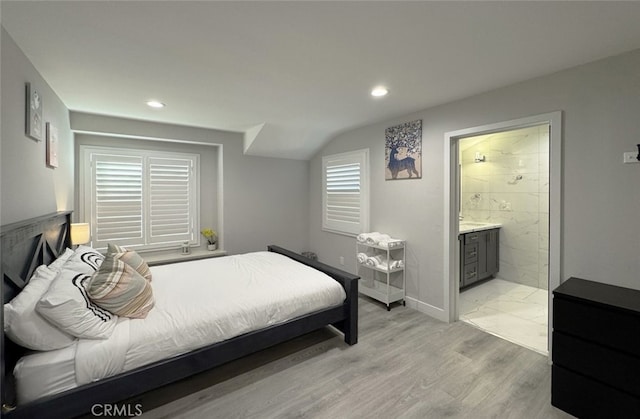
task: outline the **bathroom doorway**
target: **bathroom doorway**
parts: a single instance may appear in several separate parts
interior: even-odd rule
[[[445,290],[448,294],[450,321],[462,320],[486,331],[543,354],[548,354],[550,346],[551,291],[560,283],[560,154],[561,112],[556,112],[517,120],[447,133],[445,137],[445,191],[449,192],[445,200],[445,225],[449,227],[445,234]],[[471,232],[469,244],[484,231],[495,232],[484,249],[491,261],[491,248],[495,249],[499,261],[497,271],[474,268],[475,247],[465,248],[464,234]]]
[[[459,215],[460,269],[459,320],[487,332],[546,355],[548,343],[548,309],[549,143],[549,123],[539,125],[462,138],[458,142]]]

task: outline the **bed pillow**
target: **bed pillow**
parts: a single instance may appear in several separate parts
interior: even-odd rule
[[[48,351],[67,347],[74,343],[75,338],[59,329],[36,312],[36,304],[47,290],[56,276],[56,272],[43,265],[38,267],[26,286],[17,296],[4,306],[4,331],[12,341],[26,348],[41,351]]]
[[[91,302],[85,289],[91,276],[85,273],[72,270],[65,265],[36,306],[36,311],[49,321],[67,333],[79,338],[96,339],[106,339],[113,333],[117,320],[117,316]]]
[[[62,255],[61,255],[54,261],[50,264],[49,263],[48,268],[54,271],[58,272],[72,255],[74,254],[74,251],[68,248],[66,248]]]
[[[80,245],[74,252],[74,253],[63,266],[64,269],[70,270],[91,275],[97,271],[104,258],[104,256],[99,252],[91,247]]]
[[[145,260],[136,252],[133,250],[129,249],[116,245],[108,244],[107,254],[114,254],[122,261],[136,270],[142,276],[149,281],[153,278],[149,267]]]
[[[150,283],[131,266],[121,260],[120,255],[126,255],[126,253],[113,253],[106,256],[98,271],[92,276],[87,288],[87,293],[95,304],[119,316],[133,318],[145,318],[154,305],[153,293]]]

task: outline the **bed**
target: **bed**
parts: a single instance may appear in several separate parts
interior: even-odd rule
[[[256,312],[253,316],[259,321],[249,328],[244,327],[245,321],[232,321],[233,327],[225,327],[223,322],[217,322],[215,327],[203,326],[199,332],[180,335],[183,326],[172,321],[177,315],[169,307],[170,296],[193,289],[200,290],[206,285],[201,279],[189,284],[170,280],[179,272],[198,272],[209,268],[208,261],[197,261],[153,267],[156,306],[144,322],[170,328],[155,336],[175,336],[182,346],[173,349],[164,342],[152,342],[143,330],[129,329],[140,322],[118,323],[114,334],[138,341],[124,346],[138,348],[113,358],[111,362],[90,362],[101,354],[118,352],[106,342],[93,342],[82,339],[78,343],[59,350],[32,354],[3,335],[2,344],[2,416],[9,418],[74,417],[89,413],[93,405],[119,402],[323,327],[330,325],[342,332],[346,343],[353,346],[357,341],[357,287],[358,277],[312,260],[277,246],[268,246],[267,251],[244,256],[219,258],[218,265],[244,270],[252,264],[259,270],[248,279],[250,286],[272,270],[284,280],[294,281],[286,284],[287,289],[296,289],[297,269],[313,270],[314,274],[326,274],[340,285],[340,297],[335,293],[326,301],[319,297],[302,296],[311,286],[307,283],[294,292],[285,305],[274,300],[275,305],[265,305],[267,312]],[[22,290],[37,267],[54,261],[69,245],[70,212],[60,212],[2,227],[1,235],[3,303],[8,302]],[[233,314],[234,304],[225,305],[238,290],[232,287],[219,292],[220,300],[212,304],[210,310]],[[21,388],[21,401],[17,402],[14,368],[23,383],[31,383]],[[190,339],[194,335],[215,336],[215,342],[201,346],[200,341]],[[263,299],[257,301],[277,299],[280,291],[271,296],[262,290]],[[185,316],[200,325],[195,312]],[[293,271],[277,271],[282,266],[291,265]],[[101,366],[97,370],[89,368],[92,363]],[[139,354],[154,352],[151,358]],[[303,311],[295,305],[309,306]],[[84,365],[78,361],[83,353]],[[238,313],[231,316],[238,320]]]

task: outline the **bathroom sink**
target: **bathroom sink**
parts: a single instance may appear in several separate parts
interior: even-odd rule
[[[461,229],[463,227],[481,227],[486,225],[490,223],[469,222],[461,222],[460,225]]]
[[[465,233],[496,228],[500,228],[501,224],[497,223],[479,222],[463,221],[459,223],[459,233]]]

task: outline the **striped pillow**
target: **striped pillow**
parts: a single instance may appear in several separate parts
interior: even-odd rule
[[[108,244],[107,254],[114,254],[121,260],[136,270],[142,276],[150,282],[152,278],[152,275],[148,265],[140,255],[136,252],[134,250],[126,249],[120,246],[112,244]]]
[[[99,269],[91,278],[87,287],[87,293],[92,302],[104,309],[119,316],[133,318],[145,318],[154,305],[154,301],[151,284],[132,267],[122,261],[117,254],[107,254]]]

